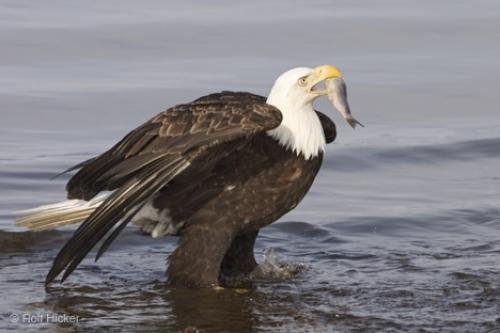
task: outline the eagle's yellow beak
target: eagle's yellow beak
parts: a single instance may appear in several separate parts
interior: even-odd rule
[[[308,87],[310,92],[316,95],[328,95],[328,89],[321,89],[317,85],[322,82],[328,79],[337,78],[341,78],[342,74],[340,70],[334,66],[330,65],[322,65],[314,68],[312,72],[308,78]]]
[[[360,122],[355,119],[351,114],[347,98],[347,91],[345,83],[342,77],[342,72],[337,67],[330,65],[322,65],[314,68],[308,79],[309,87],[310,92],[316,95],[328,95],[328,97],[331,101],[334,107],[339,111],[350,126],[354,128],[358,125],[363,126]],[[325,81],[325,88],[323,89],[319,88],[319,83]]]
[[[336,67],[332,65],[320,65],[322,66],[318,66],[313,69],[313,75],[317,76],[318,77],[322,80],[330,78],[342,77],[342,72]]]

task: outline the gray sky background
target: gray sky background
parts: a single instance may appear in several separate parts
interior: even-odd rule
[[[64,130],[103,134],[104,129],[127,131],[167,107],[196,98],[203,94],[223,90],[246,90],[266,95],[276,76],[291,67],[332,63],[343,69],[348,84],[352,110],[362,122],[375,126],[451,126],[464,123],[500,123],[498,104],[500,81],[500,7],[497,1],[411,1],[391,0],[369,1],[206,1],[95,1],[91,2],[2,0],[0,4],[0,131],[7,132],[31,130],[45,131]],[[329,113],[331,108],[322,100],[319,107]]]

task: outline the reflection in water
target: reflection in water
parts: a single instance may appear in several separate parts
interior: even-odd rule
[[[70,315],[77,315],[82,318],[77,327],[92,330],[98,330],[126,324],[130,327],[136,327],[144,331],[158,332],[183,330],[189,327],[195,327],[210,332],[219,332],[223,330],[229,332],[253,332],[255,325],[262,327],[259,320],[265,310],[273,300],[268,300],[266,294],[252,289],[226,289],[216,290],[212,289],[196,290],[170,287],[161,282],[140,286],[136,286],[139,290],[133,290],[130,286],[113,283],[100,287],[81,286],[49,288],[44,301],[30,304],[29,308],[33,311],[63,313]],[[280,325],[280,319],[272,320],[272,313],[263,325]]]
[[[191,326],[200,327],[210,331],[218,331],[222,327],[229,332],[252,332],[257,319],[254,308],[256,304],[249,295],[243,295],[234,290],[229,289],[214,291],[216,290],[200,290],[202,291],[179,289],[172,289],[170,292],[165,294],[165,299],[172,309],[173,318],[179,328]],[[254,294],[251,290],[242,292]]]
[[[254,274],[255,279],[234,280],[229,282],[231,288],[204,289],[200,290],[172,287],[163,282],[157,281],[132,284],[124,278],[113,277],[108,281],[98,281],[93,285],[77,283],[51,286],[47,287],[44,301],[31,303],[27,306],[31,311],[49,313],[63,313],[81,318],[77,326],[92,330],[97,330],[126,323],[146,331],[176,331],[194,327],[207,332],[219,332],[223,330],[229,332],[253,332],[255,327],[277,327],[289,325],[289,316],[298,313],[295,305],[289,301],[294,297],[286,294],[291,290],[275,285],[279,281],[288,281],[303,269],[300,265],[289,264],[278,259],[272,253],[268,253],[264,262]],[[269,291],[274,288],[280,294],[275,297]],[[254,282],[260,281],[259,288]]]
[[[242,332],[271,331],[276,332],[333,330],[338,331],[396,331],[415,332],[447,327],[455,331],[494,331],[500,324],[497,311],[500,292],[500,276],[497,265],[500,242],[493,231],[500,229],[500,209],[452,211],[435,216],[425,216],[396,220],[381,216],[329,224],[320,226],[304,222],[280,223],[265,229],[258,245],[261,261],[260,269],[251,279],[231,281],[231,288],[198,290],[171,287],[165,284],[164,268],[165,257],[173,248],[173,243],[157,247],[148,237],[129,231],[124,234],[126,249],[120,244],[98,263],[84,263],[72,279],[62,285],[54,284],[44,290],[42,282],[57,248],[71,234],[67,232],[54,233],[53,237],[41,234],[40,241],[11,248],[0,256],[1,269],[0,284],[11,286],[13,291],[2,301],[20,312],[78,315],[81,320],[76,324],[56,324],[61,331],[119,331],[126,327],[131,331],[174,332],[193,327],[209,332]],[[27,233],[17,238],[27,240],[38,238]],[[55,325],[37,325],[26,330],[44,327],[53,330]],[[1,242],[13,235],[3,232]],[[273,246],[274,250],[262,251]]]

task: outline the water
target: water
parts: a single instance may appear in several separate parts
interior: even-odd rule
[[[352,1],[212,2],[208,3],[151,1],[147,2],[113,1],[91,3],[12,1],[0,1],[0,197],[0,331],[178,331],[190,326],[213,332],[500,332],[500,122],[497,90],[500,85],[500,6],[497,1]],[[353,132],[323,100],[317,106],[336,120],[340,131],[336,143],[328,147],[326,161],[310,193],[298,208],[261,232],[256,250],[262,271],[249,281],[234,282],[236,287],[218,291],[173,289],[165,285],[165,259],[175,246],[175,238],[154,240],[129,227],[97,264],[88,258],[65,284],[44,288],[42,282],[58,249],[72,233],[71,227],[55,232],[29,233],[13,225],[13,211],[63,199],[64,178],[50,181],[52,175],[107,148],[125,133],[164,108],[216,90],[233,89],[266,94],[276,76],[290,67],[326,63],[337,64],[345,73],[353,113],[366,127]],[[50,323],[36,318],[37,314],[79,315],[78,322]],[[22,322],[23,313],[35,316],[33,323]],[[10,315],[22,316],[15,323]]]

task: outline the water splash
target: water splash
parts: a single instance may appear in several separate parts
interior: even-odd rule
[[[250,275],[250,279],[255,280],[261,280],[282,281],[294,278],[298,274],[306,270],[307,268],[305,264],[301,263],[290,262],[285,260],[278,255],[273,248],[270,248],[265,251],[264,255],[264,259],[262,263],[258,265],[255,269]]]

